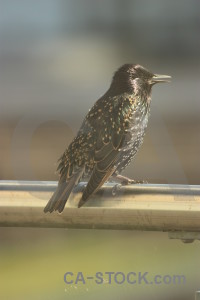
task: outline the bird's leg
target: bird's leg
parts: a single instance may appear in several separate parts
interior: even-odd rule
[[[119,183],[115,184],[113,188],[112,189],[112,195],[115,196],[119,191],[121,187],[122,186],[132,184],[145,184],[148,182],[146,181],[137,181],[129,178],[125,176],[119,175],[114,175],[110,178],[114,181]]]
[[[125,176],[119,175],[114,175],[110,178],[113,179],[115,181],[117,181],[119,183],[123,186],[123,185],[136,184],[147,184],[147,181],[141,180],[139,181],[131,179]]]

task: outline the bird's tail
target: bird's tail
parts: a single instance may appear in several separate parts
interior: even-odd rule
[[[48,212],[52,213],[54,211],[58,211],[60,214],[64,209],[65,205],[73,189],[73,188],[78,182],[82,174],[82,170],[81,172],[78,172],[71,177],[70,180],[61,182],[58,183],[58,186],[56,190],[45,207],[44,210],[45,213]]]

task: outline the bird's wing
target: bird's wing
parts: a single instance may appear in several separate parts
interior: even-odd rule
[[[95,164],[90,178],[88,183],[84,191],[81,199],[79,203],[79,208],[87,201],[88,197],[99,189],[108,178],[112,175],[116,168],[115,164],[119,156],[119,150],[123,143],[124,137],[124,132],[122,131],[113,130],[112,134],[110,133],[105,133],[105,129],[103,127],[99,133],[98,131],[98,136],[95,148],[94,157]],[[109,122],[107,126],[110,126]]]
[[[118,136],[120,137],[116,137],[110,142],[107,145],[103,144],[101,148],[96,150],[95,153],[95,165],[88,183],[84,191],[80,202],[79,203],[79,207],[83,205],[87,200],[89,196],[98,190],[108,178],[112,175],[115,170],[115,164],[118,158],[119,153],[118,148],[119,150],[120,146],[123,141],[122,135]]]

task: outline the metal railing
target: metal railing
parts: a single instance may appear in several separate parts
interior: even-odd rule
[[[7,181],[0,181],[0,227],[54,227],[79,228],[115,229],[168,231],[170,238],[179,238],[186,242],[190,242],[195,239],[200,239],[200,186],[170,185],[155,185],[151,184],[145,185],[133,185],[122,187],[113,195],[113,185],[109,184],[105,185],[95,194],[90,199],[83,208],[77,208],[77,204],[81,197],[81,193],[79,187],[71,195],[63,213],[61,214],[56,213],[48,214],[43,213],[43,209],[56,187],[57,183],[53,182]]]

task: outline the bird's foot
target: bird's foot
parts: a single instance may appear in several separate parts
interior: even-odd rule
[[[122,186],[132,184],[147,184],[148,182],[144,180],[139,180],[139,181],[131,179],[127,177],[120,175],[115,175],[117,176],[112,176],[112,179],[115,181],[119,182],[121,185]]]
[[[119,191],[122,185],[121,184],[117,184],[113,186],[115,187],[112,188],[112,195],[115,196],[116,196],[116,195]]]
[[[126,181],[125,179],[124,185],[135,184],[147,184],[149,183],[145,180],[137,180],[129,179]]]

